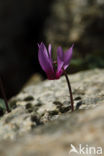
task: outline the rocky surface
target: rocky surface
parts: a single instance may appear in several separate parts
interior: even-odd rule
[[[1,117],[0,124],[0,150],[1,156],[34,156],[66,156],[74,154],[76,153],[69,154],[71,143],[77,148],[79,144],[91,146],[97,146],[95,147],[101,146],[104,150],[104,134],[103,136],[104,128],[104,93],[103,87],[104,85],[104,70],[95,69],[93,70],[82,72],[69,76],[71,83],[73,92],[75,112],[71,114],[70,106],[68,90],[64,76],[60,79],[55,81],[51,81],[47,80],[36,85],[31,84],[23,89],[17,96],[11,99],[10,104],[13,108],[12,112]]]

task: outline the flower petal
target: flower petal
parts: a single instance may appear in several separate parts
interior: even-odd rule
[[[63,69],[62,69],[58,72],[56,72],[56,79],[59,79],[60,77],[63,73]]]
[[[64,55],[63,51],[61,47],[58,47],[57,50],[57,73],[59,73],[62,68],[62,67],[64,63]]]
[[[72,57],[73,47],[75,45],[72,45],[70,49],[67,50],[64,54],[64,69],[66,69],[69,65],[70,61]]]
[[[49,44],[48,49],[49,55],[51,59],[51,51],[52,47],[51,44]]]
[[[53,75],[51,74],[55,75],[54,69],[53,68],[52,61],[48,54],[47,50],[44,44],[42,42],[41,44],[37,46],[39,47],[38,56],[39,62],[42,68],[46,73],[49,78],[51,76],[49,75]]]
[[[55,72],[50,72],[50,71],[46,73],[49,80],[53,80],[56,79],[56,75]]]
[[[39,49],[41,49],[41,51],[44,51],[45,58],[46,56],[48,58],[49,57],[48,54],[47,50],[43,42],[42,41],[40,45],[38,44]]]

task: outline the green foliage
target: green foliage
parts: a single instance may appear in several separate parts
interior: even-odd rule
[[[6,111],[5,101],[4,100],[0,98],[0,108],[1,108]]]
[[[73,59],[71,61],[71,65],[72,71],[76,72],[82,70],[90,69],[97,68],[104,68],[104,57],[102,56],[92,55],[88,55],[83,58],[82,57]]]
[[[5,113],[6,109],[5,103],[3,99],[0,98],[0,116],[1,116]]]

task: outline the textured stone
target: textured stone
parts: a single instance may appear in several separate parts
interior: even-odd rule
[[[104,70],[95,69],[95,70],[86,71],[75,74],[69,76],[71,83],[73,92],[75,112],[71,114],[70,106],[68,90],[64,77],[58,80],[52,81],[47,80],[36,85],[31,84],[25,88],[15,97],[9,102],[13,105],[13,101],[15,101],[16,105],[15,109],[12,110],[12,112],[3,116],[0,121],[0,150],[1,156],[11,156],[13,152],[13,156],[24,156],[22,155],[30,156],[37,155],[42,156],[40,155],[47,156],[61,156],[68,155],[70,148],[70,144],[74,144],[77,148],[79,144],[91,146],[100,146],[104,149],[104,138],[103,134],[104,130],[104,104],[103,106],[104,100],[104,92],[103,88],[104,84]],[[26,100],[27,97],[33,97],[33,99],[29,101]],[[7,147],[5,150],[5,146]]]
[[[79,144],[82,144],[82,146],[86,146],[87,145],[90,147],[102,147],[104,150],[104,138],[103,134],[104,130],[104,121],[103,123],[104,117],[104,106],[102,105],[100,106],[88,111],[87,110],[82,112],[76,112],[72,114],[67,113],[67,114],[62,115],[58,120],[54,121],[52,121],[42,127],[38,127],[35,132],[31,133],[30,134],[23,137],[16,138],[15,140],[8,140],[0,142],[0,150],[1,156],[11,156],[13,152],[13,156],[24,156],[22,155],[31,156],[42,156],[64,156],[64,155],[68,156],[68,155],[72,156],[76,156],[73,152],[73,155],[69,153],[70,149],[70,145],[72,144],[77,148]],[[6,150],[5,148],[6,145]],[[103,153],[102,156],[104,155]]]

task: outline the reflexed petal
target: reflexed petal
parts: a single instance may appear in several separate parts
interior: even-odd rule
[[[57,50],[57,73],[59,73],[62,68],[62,67],[64,63],[64,55],[63,51],[61,47],[58,47]]]
[[[51,59],[51,51],[52,47],[51,44],[49,44],[48,49],[49,55]]]
[[[50,73],[54,74],[53,65],[52,64],[52,60],[49,58],[46,47],[45,46],[42,42],[39,46],[38,56],[39,62],[42,68],[46,73]]]
[[[48,53],[46,48],[43,42],[42,41],[40,45],[38,45],[39,49],[41,49],[41,51],[44,51],[44,55],[47,57],[48,57]]]
[[[71,45],[73,46],[65,52],[64,55],[64,69],[66,69],[69,65],[70,61],[72,57],[73,47],[75,45]]]

